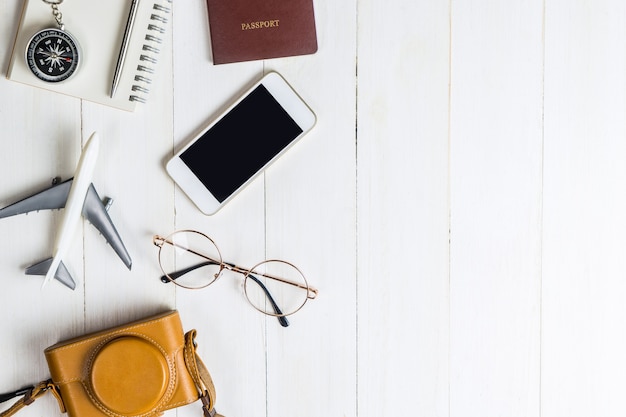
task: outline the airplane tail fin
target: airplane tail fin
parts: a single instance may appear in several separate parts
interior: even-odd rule
[[[71,276],[65,265],[61,262],[55,274],[55,278],[60,282],[69,288],[75,290],[76,286],[75,282]],[[49,258],[45,260],[30,266],[24,271],[28,275],[41,275],[45,276],[49,269],[52,262],[53,258]]]

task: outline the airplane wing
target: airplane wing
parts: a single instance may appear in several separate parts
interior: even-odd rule
[[[131,270],[132,262],[130,256],[108,214],[106,209],[92,183],[90,184],[82,209],[82,214],[104,237],[127,267]]]
[[[60,209],[64,207],[72,184],[72,178],[61,183],[31,196],[23,199],[4,208],[0,209],[0,218],[3,218],[35,211],[53,209]]]

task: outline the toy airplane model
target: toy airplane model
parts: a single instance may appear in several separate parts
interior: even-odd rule
[[[81,215],[100,231],[127,267],[131,269],[132,261],[124,245],[91,181],[98,153],[99,141],[98,135],[94,132],[89,139],[83,150],[76,169],[74,178],[61,183],[10,205],[0,210],[0,218],[41,210],[65,208],[60,224],[53,249],[52,257],[26,268],[26,275],[45,275],[42,289],[53,277],[71,289],[75,289],[76,284],[62,261],[70,246],[71,240]]]

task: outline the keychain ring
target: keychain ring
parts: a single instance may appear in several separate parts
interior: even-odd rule
[[[42,0],[44,3],[52,5],[58,5],[62,3],[63,3],[64,0]]]

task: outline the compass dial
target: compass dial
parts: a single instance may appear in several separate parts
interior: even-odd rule
[[[36,33],[29,42],[26,51],[26,62],[33,74],[43,81],[50,82],[58,82],[66,80],[73,75],[78,67],[80,55],[79,45],[72,35],[63,30],[53,28],[49,28]]]

